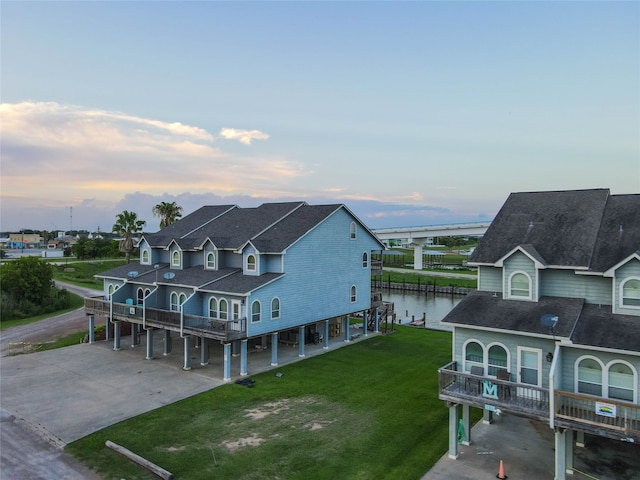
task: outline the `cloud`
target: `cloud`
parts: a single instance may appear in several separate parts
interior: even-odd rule
[[[237,140],[246,145],[250,145],[253,140],[267,140],[270,136],[267,134],[258,130],[245,130],[230,128],[222,128],[219,135],[226,139],[233,140]]]

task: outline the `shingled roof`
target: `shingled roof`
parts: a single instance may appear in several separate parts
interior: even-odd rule
[[[608,189],[512,193],[498,213],[480,243],[469,259],[470,264],[494,264],[518,246],[529,252],[533,248],[537,253],[537,259],[546,265],[582,268],[597,272],[603,272],[635,252],[640,251],[640,195],[610,195]]]

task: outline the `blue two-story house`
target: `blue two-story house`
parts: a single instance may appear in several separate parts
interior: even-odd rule
[[[372,262],[372,253],[381,251],[385,247],[346,206],[338,204],[312,206],[304,202],[264,204],[255,208],[241,208],[234,205],[204,206],[156,233],[144,235],[139,244],[139,260],[96,276],[104,280],[104,296],[84,300],[92,332],[94,315],[105,316],[113,325],[114,350],[119,350],[122,324],[131,324],[132,342],[136,342],[141,333],[147,332],[147,358],[153,358],[153,331],[162,330],[163,353],[170,353],[174,337],[184,341],[184,369],[190,369],[191,348],[197,343],[200,350],[202,366],[208,364],[210,346],[214,341],[223,344],[224,380],[231,379],[231,355],[240,355],[240,375],[247,375],[247,354],[249,341],[255,343],[257,348],[271,348],[271,365],[278,365],[278,345],[283,342],[298,346],[300,356],[304,356],[305,342],[322,343],[326,349],[330,338],[341,335],[348,341],[349,316],[356,313],[371,317],[380,302],[380,295],[371,296],[372,269],[381,269],[380,261]]]
[[[478,289],[455,307],[443,321],[453,327],[453,361],[439,370],[440,389],[439,396],[449,407],[449,457],[458,458],[458,436],[470,440],[470,407],[483,408],[486,422],[497,411],[547,423],[555,432],[555,479],[564,479],[567,472],[572,472],[574,446],[585,444],[585,435],[595,435],[628,442],[640,442],[640,195],[611,195],[607,189],[519,193],[510,195],[470,258],[469,264],[478,267]]]

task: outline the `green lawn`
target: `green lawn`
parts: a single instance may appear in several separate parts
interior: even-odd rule
[[[79,261],[65,261],[64,265],[62,263],[54,265],[54,279],[72,284],[78,286],[91,288],[102,290],[104,281],[93,278],[93,275],[98,274],[125,264],[125,259],[105,259],[103,260]]]
[[[68,445],[65,450],[93,468],[106,479],[151,479],[156,477],[103,445],[110,440],[127,448],[173,473],[179,479],[394,479],[403,480],[418,479],[446,452],[448,439],[448,410],[438,398],[437,369],[451,360],[451,333],[399,326],[394,334],[374,337],[331,352],[254,376],[255,388],[229,384],[120,423]]]

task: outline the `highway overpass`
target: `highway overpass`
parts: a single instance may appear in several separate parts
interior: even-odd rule
[[[372,232],[383,242],[387,245],[389,240],[398,240],[405,241],[414,248],[414,269],[422,269],[422,252],[423,246],[429,238],[437,237],[460,236],[480,236],[484,235],[491,222],[481,222],[479,223],[471,223],[440,225],[435,225],[415,227],[402,227],[379,229],[373,229]]]

